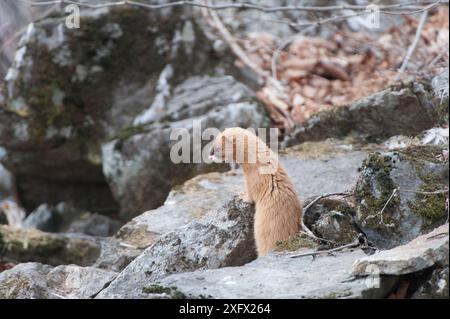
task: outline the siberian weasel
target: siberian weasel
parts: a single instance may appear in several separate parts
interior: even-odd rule
[[[283,167],[278,162],[277,155],[260,139],[250,131],[237,127],[224,130],[215,138],[210,151],[210,155],[215,161],[241,164],[244,172],[247,192],[243,196],[244,201],[255,203],[254,234],[258,257],[264,256],[276,246],[277,242],[282,241],[299,232],[301,224],[302,208],[298,196],[290,179]]]

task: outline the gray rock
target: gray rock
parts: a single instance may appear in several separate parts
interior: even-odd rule
[[[384,275],[401,275],[414,273],[434,267],[442,268],[449,266],[449,225],[446,224],[425,235],[420,236],[408,243],[389,250],[380,251],[370,256],[357,260],[353,267],[353,274],[357,276],[363,276],[379,274]]]
[[[210,212],[203,217],[175,230],[161,237],[141,255],[128,265],[112,283],[98,295],[98,298],[145,298],[147,294],[143,291],[146,286],[153,284],[155,280],[168,274],[203,269],[217,268],[226,266],[241,265],[252,260],[256,257],[252,228],[254,209],[251,205],[244,203],[240,200],[235,198],[220,209]]]
[[[332,241],[338,245],[348,244],[355,241],[361,232],[356,225],[355,220],[356,211],[349,201],[338,199],[327,198],[320,200],[315,204],[305,213],[304,220],[306,225],[319,237]]]
[[[93,265],[93,267],[109,270],[116,272],[120,272],[127,266],[137,257],[143,252],[143,249],[137,248],[134,246],[123,243],[117,240],[116,238],[111,237],[106,239],[101,242],[101,248],[100,253],[97,259]]]
[[[209,270],[201,270],[187,273],[171,275],[160,280],[157,284],[163,287],[171,287],[189,298],[209,298],[220,299],[225,298],[242,299],[246,298],[269,299],[290,298],[294,299],[311,298],[323,298],[327,299],[344,298],[384,298],[392,288],[398,279],[391,277],[372,277],[355,279],[351,277],[352,263],[364,255],[363,251],[357,251],[339,253],[335,256],[319,256],[312,260],[308,257],[292,259],[287,254],[272,254],[240,267],[231,267]]]
[[[411,298],[414,299],[449,299],[449,267],[446,268],[433,270],[429,279],[420,286],[414,293]]]
[[[370,154],[363,164],[361,170],[361,175],[355,191],[357,207],[356,222],[367,235],[369,240],[379,248],[388,249],[408,242],[420,235],[426,233],[445,222],[447,215],[445,207],[446,195],[438,191],[448,188],[448,160],[443,159],[443,153],[444,149],[440,146],[424,145],[395,150],[381,153],[377,152]],[[392,196],[394,189],[396,193]]]
[[[190,79],[175,89],[176,95],[167,104],[167,111],[159,122],[150,122],[143,126],[131,127],[126,131],[121,133],[121,137],[103,146],[103,169],[116,199],[121,204],[121,218],[128,219],[136,216],[144,211],[158,207],[162,204],[173,186],[180,184],[197,174],[226,169],[226,166],[201,163],[197,164],[193,163],[174,164],[170,157],[171,147],[179,141],[170,140],[170,133],[179,128],[187,129],[192,137],[194,121],[201,121],[202,128],[217,128],[221,130],[227,127],[237,126],[258,128],[268,126],[268,119],[258,103],[252,101],[253,95],[246,87],[236,82],[230,77],[213,78],[208,77]],[[191,145],[190,150],[192,154],[195,143]],[[207,141],[202,141],[202,146],[206,145]]]
[[[440,100],[441,103],[447,100],[447,105],[448,103],[449,93],[449,70],[447,67],[444,71],[432,79],[432,82],[431,82],[434,93]],[[447,113],[448,111],[448,105],[447,106]]]
[[[85,299],[93,297],[102,289],[116,277],[115,273],[90,267],[81,267],[72,265],[53,267],[37,263],[25,263],[20,264],[9,270],[0,273],[0,299],[57,299],[61,298],[68,299]]]
[[[105,237],[111,236],[115,234],[122,224],[122,223],[111,218],[96,213],[84,212],[73,207],[65,203],[60,203],[55,208],[46,204],[42,204],[25,219],[23,224],[24,228],[41,230],[47,232],[55,232],[78,233],[92,236]]]
[[[218,209],[243,189],[243,177],[241,172],[229,172],[224,174],[216,173],[211,173],[197,176],[181,185],[173,188],[162,206],[154,210],[148,211],[136,217],[122,227],[115,237],[119,242],[131,245],[139,249],[144,249],[148,247],[153,243],[162,235],[172,231],[179,227],[183,226],[194,220],[199,218],[209,211]]]
[[[65,231],[71,233],[80,233],[92,236],[102,237],[106,237],[114,235],[123,223],[102,215],[96,213],[92,213],[86,212],[77,219],[70,224]]]
[[[82,10],[80,23],[84,27],[77,29],[65,28],[65,13],[56,13],[29,25],[19,42],[14,62],[5,79],[0,98],[0,143],[7,151],[1,161],[16,176],[22,203],[27,210],[31,211],[44,202],[52,206],[62,201],[100,213],[116,213],[118,208],[103,174],[101,145],[131,125],[137,116],[170,95],[172,88],[194,74],[223,74],[233,60],[230,55],[219,59],[209,54],[208,48],[212,46],[193,17],[191,8],[185,6],[152,11],[123,7]],[[165,77],[163,71],[170,67],[174,76]],[[136,32],[136,27],[143,32]]]
[[[42,204],[35,210],[28,215],[25,220],[23,224],[24,228],[34,229],[38,229],[44,231],[51,232],[55,232],[58,230],[59,222],[60,222],[56,213],[53,208],[46,204]]]
[[[415,135],[436,125],[439,120],[439,114],[432,102],[432,97],[421,84],[412,83],[407,86],[397,88],[393,87],[377,93],[348,105],[329,111],[320,112],[310,118],[306,123],[297,125],[293,132],[285,139],[285,145],[290,146],[307,141],[317,141],[332,137],[340,138],[350,135],[355,135],[370,141],[380,141],[394,135]]]
[[[13,196],[14,192],[13,187],[14,189],[13,182],[13,177],[9,171],[1,164],[0,165],[0,202],[5,199],[9,197]],[[0,147],[0,159],[2,155],[2,150]]]
[[[3,225],[0,225],[0,250],[5,258],[18,262],[28,262],[32,261],[45,263],[50,265],[75,264],[83,266],[92,265],[100,255],[100,244],[98,240],[92,237],[74,234],[51,234],[33,229],[21,229]]]

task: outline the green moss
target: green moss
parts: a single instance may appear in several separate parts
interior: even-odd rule
[[[442,147],[435,145],[414,145],[416,146],[411,146],[405,149],[395,150],[398,155],[399,152],[401,156],[416,168],[420,174],[423,167],[423,163],[427,162],[436,163],[436,164],[441,163],[437,157],[442,154]]]
[[[443,185],[439,178],[431,173],[429,173],[422,177],[423,183],[415,197],[414,201],[409,202],[408,205],[412,211],[414,213],[422,217],[423,223],[422,228],[424,231],[428,231],[445,222],[447,216],[445,204],[446,198],[446,194],[442,193],[436,194],[421,194],[420,192],[435,192],[444,189],[447,185]]]
[[[447,97],[441,101],[437,99],[436,98],[437,101],[435,103],[436,109],[438,113],[440,122],[439,124],[442,125],[448,124],[449,122],[449,98]]]
[[[186,299],[186,296],[175,287],[166,287],[159,285],[154,284],[148,287],[145,287],[142,289],[143,293],[152,294],[165,294],[169,295],[172,299]]]
[[[317,244],[313,242],[310,238],[302,234],[296,234],[287,239],[288,240],[278,242],[276,246],[276,251],[296,251],[301,248],[316,248]]]
[[[351,296],[352,295],[351,291],[345,290],[347,291],[339,292],[334,292],[324,296],[320,299],[339,299]]]
[[[144,133],[148,132],[148,129],[146,129],[146,125],[139,125],[135,126],[132,126],[126,127],[119,131],[116,136],[111,139],[114,139],[125,140],[135,135]]]
[[[362,204],[361,209],[365,216],[373,215],[382,210],[384,206],[388,201],[396,187],[390,176],[390,173],[392,169],[392,158],[389,156],[383,155],[378,152],[370,154],[368,159],[364,160],[361,170],[362,174],[362,178],[358,183],[356,189],[356,199]],[[385,210],[383,217],[386,224],[397,224],[397,221],[391,217],[393,213],[400,203],[400,196],[395,196],[390,200],[388,205]],[[365,220],[370,228],[382,230],[385,228],[376,218],[371,219]],[[395,231],[395,228],[389,228],[390,232]]]
[[[21,260],[26,257],[33,256],[39,256],[40,259],[50,258],[56,254],[61,254],[64,250],[67,244],[67,240],[63,238],[49,236],[39,231],[33,230],[13,230],[7,226],[0,226],[0,251],[7,256],[10,256],[15,259]]]

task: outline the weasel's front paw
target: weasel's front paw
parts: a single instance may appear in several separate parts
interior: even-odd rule
[[[253,204],[254,202],[249,196],[247,192],[242,192],[239,194],[239,198],[246,203]]]

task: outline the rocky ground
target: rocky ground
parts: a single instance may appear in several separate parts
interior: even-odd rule
[[[263,258],[256,259],[252,230],[254,207],[241,201],[236,195],[244,189],[242,172],[223,165],[199,164],[173,164],[170,160],[170,132],[176,128],[186,128],[192,133],[192,120],[202,120],[203,127],[268,127],[272,124],[265,108],[256,98],[251,76],[234,66],[232,55],[220,45],[191,10],[171,9],[144,13],[133,9],[97,10],[83,17],[84,28],[70,32],[61,28],[61,18],[55,15],[30,25],[19,43],[14,62],[5,79],[0,95],[0,298],[448,298],[449,237],[448,214],[449,141],[448,120],[448,94],[441,90],[448,85],[448,68],[435,77],[428,76],[391,86],[348,105],[315,114],[284,137],[279,159],[290,175],[304,205],[316,200],[305,214],[305,222],[315,234],[333,243],[319,245],[300,234],[278,244],[277,250]],[[356,242],[356,246],[331,253],[309,254]],[[133,32],[137,24],[146,32]]]

